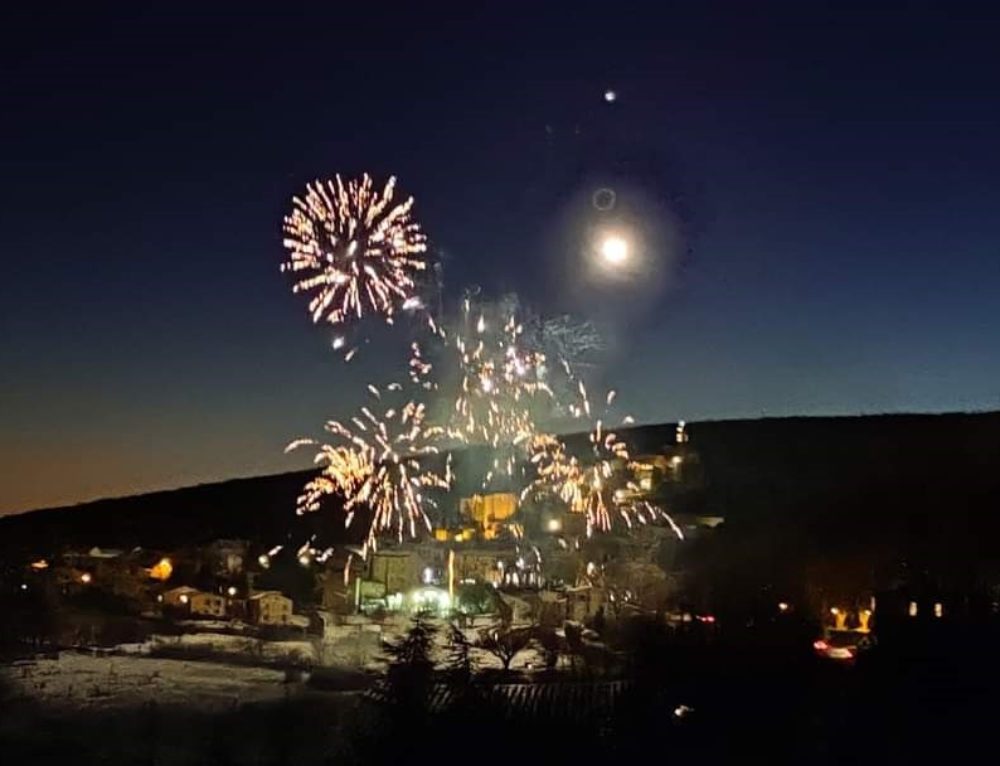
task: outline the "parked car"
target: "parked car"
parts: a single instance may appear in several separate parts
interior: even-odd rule
[[[852,662],[857,658],[858,654],[868,649],[871,645],[871,639],[868,633],[850,630],[842,630],[840,631],[830,631],[823,637],[813,642],[813,647],[817,655],[825,659],[830,659],[845,662]]]

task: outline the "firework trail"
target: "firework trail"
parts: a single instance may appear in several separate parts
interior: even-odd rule
[[[412,217],[413,197],[394,204],[396,178],[391,177],[381,192],[375,190],[372,178],[366,174],[359,179],[343,180],[338,174],[334,179],[309,183],[303,197],[294,196],[292,211],[283,219],[284,244],[289,258],[280,268],[295,275],[294,293],[309,293],[311,297],[308,307],[314,322],[325,321],[333,325],[342,325],[350,319],[359,320],[368,315],[379,315],[390,325],[400,310],[422,310],[423,304],[417,293],[416,276],[426,269],[426,237]],[[333,340],[334,350],[345,349],[345,357],[354,355],[356,347],[349,348],[343,334]]]
[[[399,408],[390,407],[377,414],[366,406],[346,424],[336,421],[327,422],[325,429],[333,435],[334,444],[320,444],[314,461],[322,466],[321,473],[307,483],[297,501],[297,513],[318,511],[324,496],[336,494],[344,497],[345,524],[349,526],[358,508],[370,508],[372,517],[365,544],[365,551],[376,548],[379,535],[391,529],[400,542],[405,534],[415,537],[421,526],[432,529],[427,510],[437,505],[428,491],[435,489],[449,489],[452,478],[449,458],[443,475],[427,465],[431,456],[439,454],[437,443],[444,435],[444,428],[426,425],[425,405],[410,401]],[[288,449],[316,443],[308,439],[291,443]],[[371,395],[381,402],[383,394],[376,388]]]

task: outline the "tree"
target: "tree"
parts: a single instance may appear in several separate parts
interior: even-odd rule
[[[562,646],[559,638],[555,631],[551,628],[547,629],[539,628],[536,632],[536,639],[543,652],[546,670],[554,670],[558,663],[558,659]]]
[[[386,643],[385,650],[389,663],[386,678],[390,701],[406,706],[423,706],[432,679],[434,664],[430,657],[430,651],[436,631],[435,627],[418,617],[404,636],[394,643]]]
[[[473,681],[472,664],[470,655],[472,644],[456,624],[449,625],[448,642],[447,680],[452,692],[452,708],[449,713],[461,720],[471,721],[482,700]]]
[[[504,627],[494,627],[483,633],[478,642],[477,646],[499,659],[505,671],[509,670],[511,663],[517,655],[528,647],[534,637],[534,628],[521,628],[515,629]]]
[[[450,624],[448,635],[448,670],[453,680],[462,683],[467,683],[470,679],[472,670],[470,652],[472,645],[460,629],[454,624]]]
[[[501,599],[495,588],[484,583],[461,583],[457,589],[457,600],[460,610],[465,614],[474,616],[498,612],[500,608],[498,603]]]

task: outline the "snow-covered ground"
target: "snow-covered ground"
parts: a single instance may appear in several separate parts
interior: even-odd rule
[[[265,641],[257,638],[205,632],[168,636],[153,635],[147,646],[147,652],[154,652],[159,649],[179,649],[212,651],[222,654],[241,654],[266,660],[314,663],[318,661],[314,642],[302,640],[296,641]]]
[[[0,675],[15,697],[58,706],[63,705],[78,709],[143,705],[152,702],[163,705],[176,704],[209,708],[227,708],[244,703],[279,699],[296,690],[298,684],[286,684],[285,672],[272,669],[234,666],[208,662],[191,662],[133,655],[99,656],[74,652],[61,652],[57,659],[34,659],[0,667]]]
[[[363,625],[330,626],[322,639],[293,641],[263,641],[253,637],[212,633],[198,633],[175,636],[153,636],[149,642],[119,646],[113,653],[63,652],[56,658],[38,658],[0,667],[0,687],[8,687],[16,698],[79,709],[96,709],[152,703],[214,709],[283,698],[302,690],[301,682],[286,683],[286,672],[281,669],[209,661],[239,655],[262,664],[288,662],[380,672],[386,668],[382,641],[398,642],[409,625]],[[516,656],[510,668],[514,670],[540,670],[545,658],[534,644]],[[430,656],[440,666],[447,664],[450,655],[444,624],[438,626]],[[502,665],[499,659],[480,648],[471,648],[470,659],[474,670],[499,669]],[[185,650],[202,656],[192,659],[157,657],[158,651]],[[479,639],[480,629],[463,630],[470,644]]]

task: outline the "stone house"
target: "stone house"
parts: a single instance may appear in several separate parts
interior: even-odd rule
[[[254,623],[260,625],[288,625],[293,623],[293,601],[278,591],[261,591],[250,596],[247,602],[249,619]]]

